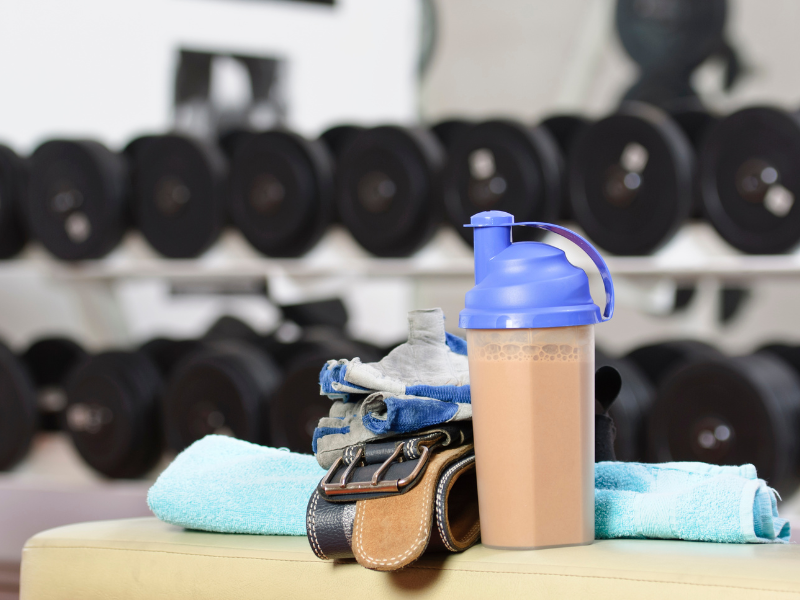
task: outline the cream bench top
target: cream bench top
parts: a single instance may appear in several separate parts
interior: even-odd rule
[[[398,573],[377,573],[353,563],[334,563],[316,559],[304,537],[254,536],[186,531],[151,518],[80,523],[42,532],[28,541],[23,552],[21,576],[21,600],[204,600],[297,599],[345,600],[411,598],[484,599],[547,598],[683,600],[698,598],[740,599],[800,597],[800,545],[738,545],[652,540],[605,540],[589,546],[512,552],[475,547],[460,555],[429,555]]]

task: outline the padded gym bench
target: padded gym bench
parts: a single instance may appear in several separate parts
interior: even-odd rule
[[[388,573],[371,572],[355,563],[334,563],[316,559],[304,537],[234,535],[188,531],[148,518],[74,524],[43,532],[28,540],[22,555],[21,600],[191,600],[309,599],[344,600],[408,598],[492,599],[509,600],[518,598],[669,599],[718,598],[728,600],[763,598],[800,598],[800,545],[744,545],[646,540],[605,540],[589,546],[513,552],[493,550],[478,545],[460,555],[428,555],[400,572]]]

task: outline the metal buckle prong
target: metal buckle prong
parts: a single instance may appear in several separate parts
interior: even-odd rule
[[[391,465],[403,451],[403,443],[398,443],[394,451],[390,457],[376,470],[372,477],[371,484],[374,486],[378,485],[379,482],[382,475],[388,470]]]
[[[322,482],[323,487],[329,486],[336,472],[344,461],[342,457],[338,457],[326,474]]]
[[[426,445],[422,447],[422,451],[417,465],[410,475],[397,481],[398,488],[404,487],[414,481],[426,464],[430,455],[430,447]]]
[[[364,455],[364,451],[363,447],[359,447],[355,456],[350,464],[347,468],[342,475],[339,485],[342,487],[345,487],[350,476],[357,466],[360,460]]]

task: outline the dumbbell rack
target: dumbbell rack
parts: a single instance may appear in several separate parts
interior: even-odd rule
[[[71,264],[54,261],[42,248],[32,245],[17,259],[0,262],[0,282],[25,273],[34,273],[73,291],[79,299],[87,323],[95,327],[94,336],[108,344],[130,342],[123,315],[113,289],[116,282],[134,279],[162,279],[173,283],[198,282],[230,284],[245,281],[270,282],[284,277],[301,283],[326,278],[336,280],[343,290],[364,279],[391,278],[408,280],[413,288],[413,305],[443,305],[450,318],[447,327],[456,332],[456,314],[464,292],[472,286],[473,268],[471,251],[453,230],[443,228],[432,242],[412,257],[400,259],[377,259],[364,252],[343,229],[333,228],[307,256],[297,259],[272,259],[257,254],[236,231],[227,232],[211,250],[196,260],[166,260],[157,256],[137,233],[131,233],[119,248],[102,260]],[[12,561],[25,537],[42,528],[86,518],[147,515],[144,499],[153,478],[135,482],[103,481],[84,467],[64,439],[50,434],[37,441],[30,457],[14,472],[0,476],[0,516],[1,531],[11,531],[0,546],[0,563]],[[669,245],[652,257],[606,257],[617,286],[619,307],[623,310],[643,304],[642,298],[660,282],[698,282],[713,286],[764,279],[800,279],[800,254],[773,256],[746,256],[729,249],[707,225],[687,225]],[[593,292],[602,288],[591,262],[559,237],[545,240],[564,249],[573,263],[586,269],[592,279]],[[800,515],[800,496],[785,503],[788,512]],[[601,327],[597,333],[601,344],[604,332]],[[443,290],[448,290],[445,299],[437,296]]]
[[[442,228],[433,241],[410,258],[381,259],[370,256],[341,228],[334,227],[312,251],[299,259],[275,259],[264,257],[253,250],[237,231],[226,232],[214,247],[197,260],[166,260],[155,254],[138,234],[132,232],[113,253],[104,259],[74,264],[59,262],[48,256],[42,248],[32,245],[17,259],[0,262],[0,282],[6,276],[33,272],[73,291],[79,299],[87,324],[101,343],[125,343],[129,341],[122,314],[114,298],[114,282],[135,279],[158,279],[173,282],[228,286],[241,282],[264,282],[286,279],[301,283],[325,278],[344,289],[365,278],[401,278],[412,282],[415,304],[431,304],[444,285],[454,288],[449,300],[443,300],[449,316],[448,327],[456,332],[456,313],[465,291],[469,289],[473,271],[471,250],[450,228]],[[647,293],[659,282],[703,282],[706,287],[731,283],[746,283],[755,279],[794,279],[800,276],[800,254],[769,256],[744,255],[727,247],[706,224],[692,224],[685,227],[669,245],[653,256],[627,257],[607,256],[607,262],[612,274],[619,281],[619,305],[626,306],[626,290],[635,289]],[[565,250],[574,264],[586,269],[593,281],[593,291],[601,289],[595,268],[582,253],[561,238],[552,235],[545,240]]]

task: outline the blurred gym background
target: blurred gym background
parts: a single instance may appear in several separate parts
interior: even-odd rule
[[[613,362],[624,375],[623,394],[615,405],[620,460],[699,460],[724,464],[752,463],[783,494],[782,512],[800,515],[800,311],[800,208],[793,205],[800,188],[800,82],[795,63],[800,5],[790,0],[563,0],[559,2],[451,0],[116,0],[7,0],[0,4],[0,335],[0,518],[0,599],[15,598],[20,548],[28,536],[47,528],[76,521],[146,515],[145,491],[174,453],[208,432],[234,435],[256,442],[309,452],[314,423],[327,409],[316,390],[316,375],[325,359],[355,356],[374,361],[405,337],[407,310],[441,305],[453,333],[473,276],[468,215],[491,208],[513,212],[518,221],[556,221],[585,234],[606,255],[618,292],[615,318],[597,329],[598,362]],[[559,239],[545,237],[591,274],[594,297],[602,305],[602,286],[587,260]]]

